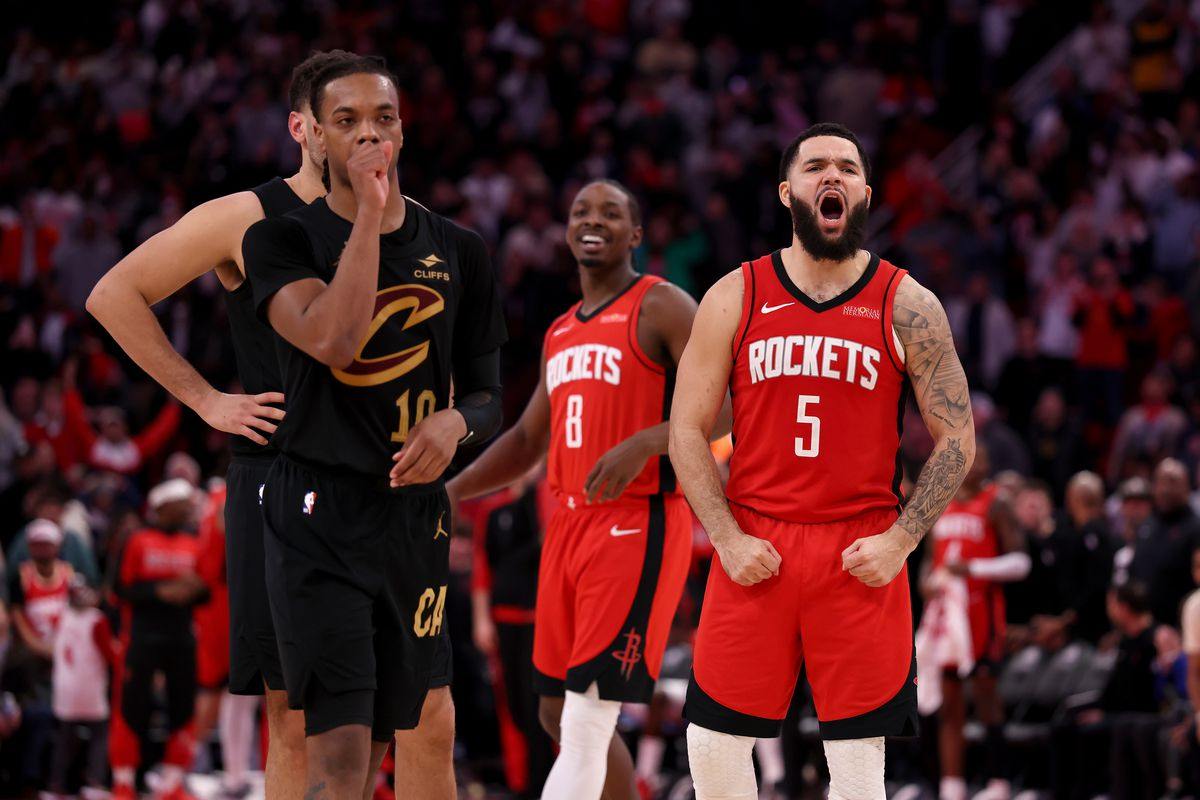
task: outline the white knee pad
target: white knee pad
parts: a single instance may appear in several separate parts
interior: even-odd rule
[[[754,773],[752,755],[755,739],[751,737],[741,736],[717,732],[692,723],[687,728],[687,740],[690,769],[694,785],[696,800],[757,800],[758,792]]]
[[[830,777],[829,800],[886,800],[884,784],[885,760],[885,742],[883,737],[825,741],[824,746]]]
[[[606,752],[616,727],[621,707],[620,701],[600,700],[594,682],[585,693],[566,691],[560,722],[560,748],[575,747]]]
[[[560,723],[560,751],[546,781],[542,795],[543,800],[599,800],[606,776],[607,752],[615,731],[621,706],[621,702],[600,700],[594,683],[585,694],[570,691],[566,692]]]

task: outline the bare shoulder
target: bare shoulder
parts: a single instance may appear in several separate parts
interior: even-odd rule
[[[701,307],[726,313],[732,312],[735,316],[740,316],[744,290],[744,279],[740,267],[727,273],[714,283],[705,294],[701,302]]]
[[[695,299],[679,286],[663,280],[648,289],[642,299],[642,314],[653,318],[660,314],[669,314],[673,316],[680,314],[694,315],[697,305]]]
[[[265,217],[261,203],[256,195],[250,191],[243,191],[213,199],[199,205],[187,213],[179,222],[186,220],[193,224],[208,227],[210,233],[228,241],[235,250],[239,247],[241,238],[249,227]]]
[[[906,275],[901,281],[896,291],[893,308],[893,326],[902,343],[906,345],[933,336],[944,336],[949,340],[950,334],[950,327],[942,304],[931,290],[923,286],[910,275]]]

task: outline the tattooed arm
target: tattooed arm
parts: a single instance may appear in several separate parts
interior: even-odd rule
[[[868,585],[874,587],[886,585],[898,574],[907,556],[917,545],[955,495],[974,459],[975,441],[967,381],[956,352],[945,312],[936,297],[910,277],[904,277],[896,293],[893,312],[893,327],[904,354],[906,369],[919,410],[935,442],[935,446],[901,515],[890,529],[882,534],[857,540],[843,552],[843,567]]]

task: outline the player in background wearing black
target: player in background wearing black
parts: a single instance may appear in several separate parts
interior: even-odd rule
[[[354,57],[343,50],[313,54],[294,69],[289,94],[288,130],[300,147],[300,167],[294,175],[203,203],[127,255],[97,283],[87,302],[88,309],[135,362],[181,402],[189,406],[212,427],[233,434],[226,509],[227,557],[230,598],[230,691],[235,694],[264,694],[270,741],[266,766],[267,800],[298,800],[303,794],[304,750],[302,713],[288,710],[275,636],[265,592],[261,520],[258,491],[276,451],[266,442],[284,412],[277,407],[284,399],[271,330],[256,317],[242,259],[241,243],[245,231],[255,222],[302,206],[323,194],[322,173],[324,157],[314,135],[309,99],[310,83],[320,69]],[[215,272],[225,290],[238,373],[245,394],[226,394],[213,387],[172,346],[151,308],[209,270]]]
[[[291,704],[305,708],[308,799],[369,797],[373,775],[394,734],[397,741],[397,779],[406,798],[453,798],[453,710],[449,692],[449,643],[442,622],[449,565],[449,506],[441,476],[460,444],[484,440],[500,425],[499,348],[505,339],[502,312],[483,240],[401,195],[395,161],[403,142],[396,82],[379,60],[365,59],[323,70],[314,82],[310,100],[317,122],[315,130],[327,153],[328,196],[286,216],[263,220],[250,228],[242,245],[258,309],[279,335],[279,359],[289,411],[273,440],[281,452],[268,475],[264,496],[268,586]]]

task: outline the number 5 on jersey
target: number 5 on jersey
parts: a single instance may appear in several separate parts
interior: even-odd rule
[[[806,413],[809,405],[817,405],[820,401],[819,396],[809,395],[798,395],[797,423],[812,425],[807,440],[800,436],[795,437],[795,456],[800,457],[815,457],[819,454],[820,432],[820,418]]]
[[[578,449],[582,447],[582,424],[583,396],[578,394],[572,394],[567,397],[567,410],[565,429],[565,441],[568,448]]]

